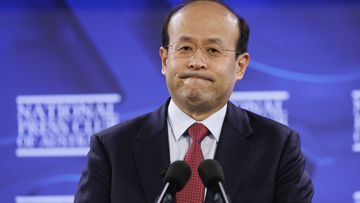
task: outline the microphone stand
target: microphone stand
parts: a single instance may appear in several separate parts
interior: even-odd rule
[[[168,188],[169,188],[170,184],[171,183],[167,182],[164,187],[164,188],[156,202],[157,203],[174,203],[173,196],[173,194],[169,192],[167,192]]]
[[[223,199],[225,203],[230,203],[230,202],[227,196],[226,195],[224,187],[220,181],[218,183],[220,190],[222,198]]]
[[[215,193],[214,195],[214,199],[215,203],[224,203],[223,200],[223,198],[222,198],[220,193]]]
[[[214,198],[215,202],[218,203],[230,203],[230,201],[229,201],[227,196],[225,192],[225,190],[221,182],[219,180],[218,184],[220,191],[220,193],[216,192],[218,193],[215,193]]]
[[[160,203],[174,203],[173,199],[173,195],[171,193],[167,193],[164,197],[162,202]]]

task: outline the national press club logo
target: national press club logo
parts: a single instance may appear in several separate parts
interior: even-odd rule
[[[242,92],[233,92],[230,98],[231,101],[237,105],[243,108],[268,118],[272,119],[281,123],[288,126],[288,111],[284,107],[283,103],[289,99],[289,93],[286,91],[253,91],[245,92],[247,91]]]
[[[117,94],[81,94],[79,95],[37,95],[19,96],[16,98],[17,110],[18,130],[16,155],[19,157],[64,156],[85,156],[89,149],[90,136],[94,133],[118,123],[120,117],[116,112],[116,108],[122,97]]]

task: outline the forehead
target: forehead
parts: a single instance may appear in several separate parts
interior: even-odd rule
[[[169,43],[179,40],[181,37],[186,36],[192,40],[197,41],[207,41],[210,39],[220,39],[226,43],[235,45],[239,35],[238,21],[236,16],[233,14],[226,8],[219,4],[214,2],[204,1],[198,1],[190,4],[181,9],[176,13],[172,17],[169,23],[168,29],[169,39]]]

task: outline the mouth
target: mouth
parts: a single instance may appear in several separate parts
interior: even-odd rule
[[[214,79],[210,76],[206,74],[200,73],[183,73],[179,75],[179,78],[182,79],[186,79],[190,78],[199,79],[208,80],[206,81],[214,82]]]

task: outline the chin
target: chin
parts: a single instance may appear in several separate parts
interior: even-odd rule
[[[188,102],[194,105],[202,105],[207,104],[212,102],[213,98],[211,95],[198,92],[191,92],[190,94],[186,94],[186,96],[185,97]]]

